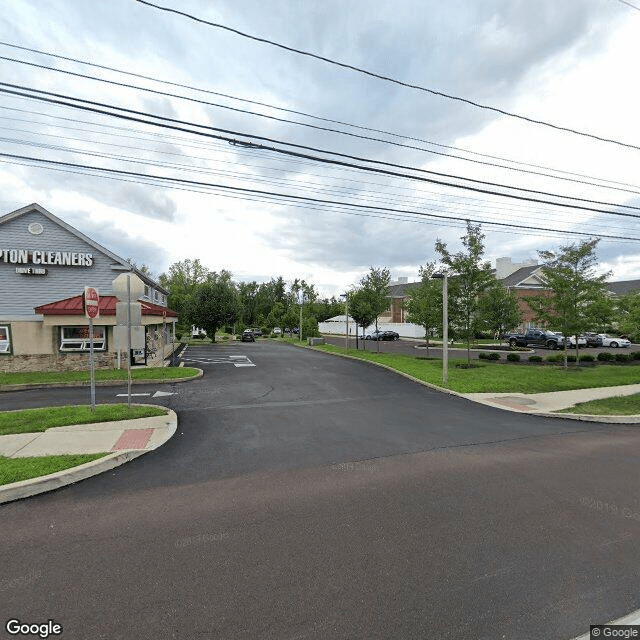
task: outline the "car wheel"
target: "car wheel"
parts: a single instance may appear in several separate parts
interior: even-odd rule
[[[394,337],[393,339],[397,341],[398,339],[399,341],[399,336],[394,336]]]
[[[610,343],[610,346],[613,348],[617,348],[619,346],[617,342],[614,341]]]
[[[514,339],[510,339],[509,341],[509,345],[512,347],[516,347],[517,345],[517,341]]]
[[[557,343],[553,341],[548,341],[546,347],[551,350],[555,350],[557,347]]]

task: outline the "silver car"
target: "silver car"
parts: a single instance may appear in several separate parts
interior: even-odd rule
[[[598,334],[602,339],[602,346],[605,347],[617,348],[618,347],[628,347],[632,344],[628,339],[624,338],[614,337],[609,336],[606,334]]]

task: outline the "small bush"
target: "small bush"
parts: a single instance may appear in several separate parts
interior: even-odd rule
[[[482,360],[488,360],[489,358],[490,353],[485,352],[481,352],[478,354],[478,358]]]
[[[491,352],[487,354],[487,359],[490,360],[500,360],[500,354],[496,352]]]
[[[560,353],[555,355],[551,355],[546,357],[546,361],[556,363],[563,362],[563,357]]]
[[[614,355],[615,361],[620,362],[629,362],[630,359],[628,355],[623,353],[617,353]]]
[[[632,360],[640,360],[640,351],[634,351],[629,353],[629,359]]]
[[[543,357],[539,355],[532,355],[528,357],[529,362],[541,362],[543,361]],[[511,355],[518,355],[516,354],[508,354]]]
[[[507,356],[507,360],[511,362],[519,362],[520,360],[520,354],[516,353],[508,353]]]
[[[585,354],[581,356],[581,362],[594,362],[596,358],[595,357],[594,355],[590,354]]]
[[[597,360],[600,361],[605,362],[612,361],[614,360],[614,356],[612,353],[608,352],[599,352],[597,356]]]
[[[567,362],[575,363],[577,361],[577,357],[574,355],[567,355]]]

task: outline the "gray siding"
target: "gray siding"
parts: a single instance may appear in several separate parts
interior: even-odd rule
[[[111,294],[111,284],[113,279],[123,272],[123,267],[108,256],[43,215],[37,209],[1,224],[0,227],[0,250],[18,249],[91,253],[93,257],[92,267],[76,266],[44,265],[47,270],[47,275],[25,275],[16,273],[16,267],[26,267],[38,265],[6,263],[0,258],[0,320],[34,315],[34,307],[66,298],[82,294],[85,286],[97,287],[101,295]],[[36,236],[28,232],[28,225],[34,222],[42,223],[44,230],[42,234]]]

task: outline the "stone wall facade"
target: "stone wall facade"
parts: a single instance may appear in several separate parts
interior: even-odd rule
[[[89,357],[87,353],[59,353],[57,354],[45,354],[0,356],[0,371],[7,373],[12,372],[28,372],[39,371],[43,372],[56,371],[89,371]],[[101,352],[95,354],[95,369],[116,369],[116,354]]]

